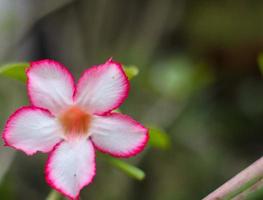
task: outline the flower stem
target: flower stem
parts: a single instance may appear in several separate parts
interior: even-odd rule
[[[236,197],[241,194],[246,194],[245,190],[246,191],[253,191],[253,187],[256,186],[260,186],[263,184],[260,184],[263,178],[263,157],[262,157],[242,171],[224,184],[206,197],[202,200],[213,200],[217,199],[219,200],[223,199],[225,200],[232,199]]]
[[[46,199],[47,200],[60,200],[61,199],[61,195],[57,192],[55,190],[51,190]]]

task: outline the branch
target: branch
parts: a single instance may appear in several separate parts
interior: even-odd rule
[[[231,199],[235,197],[257,183],[258,182],[263,178],[263,157],[261,157],[261,158],[242,171],[224,184],[216,190],[203,199],[204,200],[214,200],[227,199]]]

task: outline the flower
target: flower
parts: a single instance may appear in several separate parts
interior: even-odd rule
[[[129,88],[129,82],[120,64],[110,59],[104,64],[91,67],[84,72],[76,85],[70,72],[62,65],[56,61],[48,60],[44,60],[32,62],[26,73],[27,75],[27,89],[31,105],[20,108],[12,115],[7,122],[2,136],[6,145],[22,151],[28,155],[32,155],[39,151],[46,153],[50,152],[45,168],[45,177],[48,184],[55,189],[71,199],[78,199],[80,190],[85,186],[91,183],[96,171],[95,162],[95,149],[116,157],[128,157],[136,155],[143,150],[149,138],[147,129],[130,117],[113,111],[119,107],[128,96]]]

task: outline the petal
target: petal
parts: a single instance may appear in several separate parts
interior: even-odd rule
[[[49,185],[55,189],[71,199],[78,199],[79,193],[82,188],[87,185],[91,182],[95,174],[96,167],[95,166],[95,155],[94,148],[90,140],[73,140],[69,141],[65,141],[56,146],[55,148],[49,156],[46,166],[45,170],[46,180]]]
[[[33,106],[41,107],[49,110],[52,114],[58,114],[66,106],[72,104],[73,100],[74,87],[74,80],[72,76],[68,70],[63,66],[59,63],[51,60],[42,60],[40,61],[32,62],[27,72],[28,81],[27,83],[28,93],[30,100]]]
[[[51,151],[56,144],[61,140],[59,133],[59,127],[55,120],[48,111],[39,108],[33,107],[22,107],[15,112],[9,119],[6,124],[4,132],[2,136],[4,141],[7,146],[10,146],[16,149],[24,151],[26,154],[31,155],[39,151],[43,152],[47,152]]]
[[[84,72],[79,81],[77,87],[75,97],[77,104],[83,107],[91,113],[101,114],[106,113],[119,107],[128,95],[129,89],[129,82],[122,68],[121,64],[115,62],[110,59],[109,61],[102,65],[92,67]]]
[[[91,139],[96,148],[101,151],[117,157],[129,157],[137,154],[144,149],[149,137],[148,134],[148,130],[140,124],[128,116],[122,114],[116,113],[112,113],[105,116],[94,116],[94,118],[90,128],[91,135]]]

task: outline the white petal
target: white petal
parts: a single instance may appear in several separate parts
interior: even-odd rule
[[[32,104],[37,107],[41,107],[49,110],[53,114],[57,114],[73,102],[74,85],[74,81],[72,76],[67,69],[57,62],[50,60],[40,60],[42,61],[32,62],[27,72],[28,82],[27,84],[29,97]]]
[[[46,179],[49,185],[58,191],[62,193],[68,197],[72,199],[77,199],[79,195],[80,190],[91,182],[95,174],[95,155],[94,148],[90,140],[73,140],[71,141],[65,141],[58,145],[53,151],[50,155],[46,165],[46,169],[45,171],[46,175]]]
[[[148,130],[140,124],[128,116],[117,113],[113,113],[105,116],[94,116],[92,123],[90,128],[91,138],[96,148],[105,153],[118,157],[129,157],[135,155],[143,150],[148,140]]]
[[[7,123],[3,134],[3,138],[7,146],[11,146],[12,147],[23,151],[30,156],[38,151],[45,152],[50,152],[53,148],[61,139],[59,131],[59,126],[49,112],[39,108],[31,107],[23,107],[16,111],[9,119]]]
[[[91,113],[102,114],[110,111],[119,107],[128,95],[129,89],[129,82],[122,68],[121,64],[108,60],[105,64],[93,67],[85,71],[81,77],[78,83],[75,96],[75,100],[77,104],[84,108]]]

